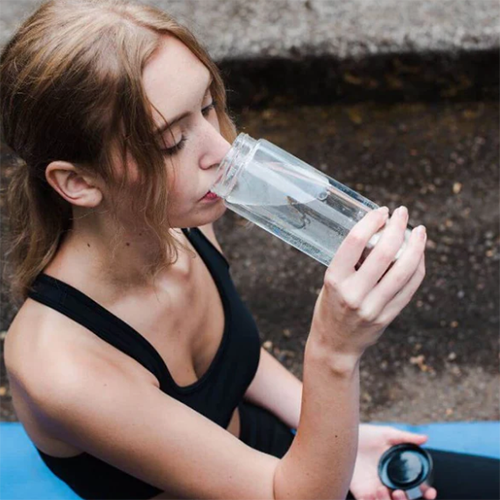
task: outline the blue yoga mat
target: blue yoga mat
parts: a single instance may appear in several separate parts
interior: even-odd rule
[[[0,423],[0,500],[66,500],[81,499],[69,487],[55,476],[45,465],[20,423]]]
[[[80,498],[67,486],[49,471],[39,456],[20,423],[0,423],[0,500],[71,500]],[[428,435],[429,439],[427,446],[433,448],[500,458],[500,422],[449,422],[415,426],[395,423],[386,423],[398,428]]]

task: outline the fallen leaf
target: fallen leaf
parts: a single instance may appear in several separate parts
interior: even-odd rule
[[[363,123],[363,119],[361,114],[358,109],[352,108],[348,108],[347,113],[349,118],[354,124],[359,125]]]
[[[273,346],[273,343],[272,342],[268,340],[263,343],[263,347],[267,350],[271,350]]]
[[[352,74],[348,72],[345,72],[343,75],[343,79],[347,82],[353,85],[360,85],[363,83],[363,79]]]

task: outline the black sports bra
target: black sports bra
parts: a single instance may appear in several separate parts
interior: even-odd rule
[[[254,377],[258,366],[260,355],[260,341],[258,329],[249,311],[239,296],[230,276],[228,262],[198,228],[183,231],[203,260],[216,284],[224,307],[225,325],[221,344],[207,372],[196,382],[183,388],[176,384],[163,360],[155,349],[142,335],[87,296],[66,283],[41,273],[33,283],[29,297],[58,311],[85,327],[113,346],[132,357],[150,371],[159,380],[160,390],[190,407],[224,428],[228,426],[232,415]],[[52,457],[38,450],[39,454],[49,468],[83,498],[118,499],[134,498],[144,499],[159,495],[160,490],[86,453],[67,458]]]

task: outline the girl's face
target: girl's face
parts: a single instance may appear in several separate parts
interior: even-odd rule
[[[216,169],[230,148],[230,144],[221,136],[213,99],[210,93],[211,74],[208,70],[184,44],[172,37],[167,37],[162,47],[151,61],[146,65],[143,76],[143,82],[146,94],[153,105],[167,120],[168,128],[157,111],[153,110],[159,142],[164,152],[166,166],[169,170],[169,221],[172,228],[195,227],[215,221],[224,213],[225,209],[222,199],[211,200],[203,199],[216,180]]]

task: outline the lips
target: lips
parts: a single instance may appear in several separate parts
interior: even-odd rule
[[[222,174],[221,173],[215,182],[211,184],[211,187],[213,187],[217,185],[222,178]],[[202,197],[201,199],[205,198],[208,195],[215,195],[214,191],[208,190]]]
[[[219,196],[216,194],[210,191],[202,198],[204,199],[215,200],[219,199]]]

